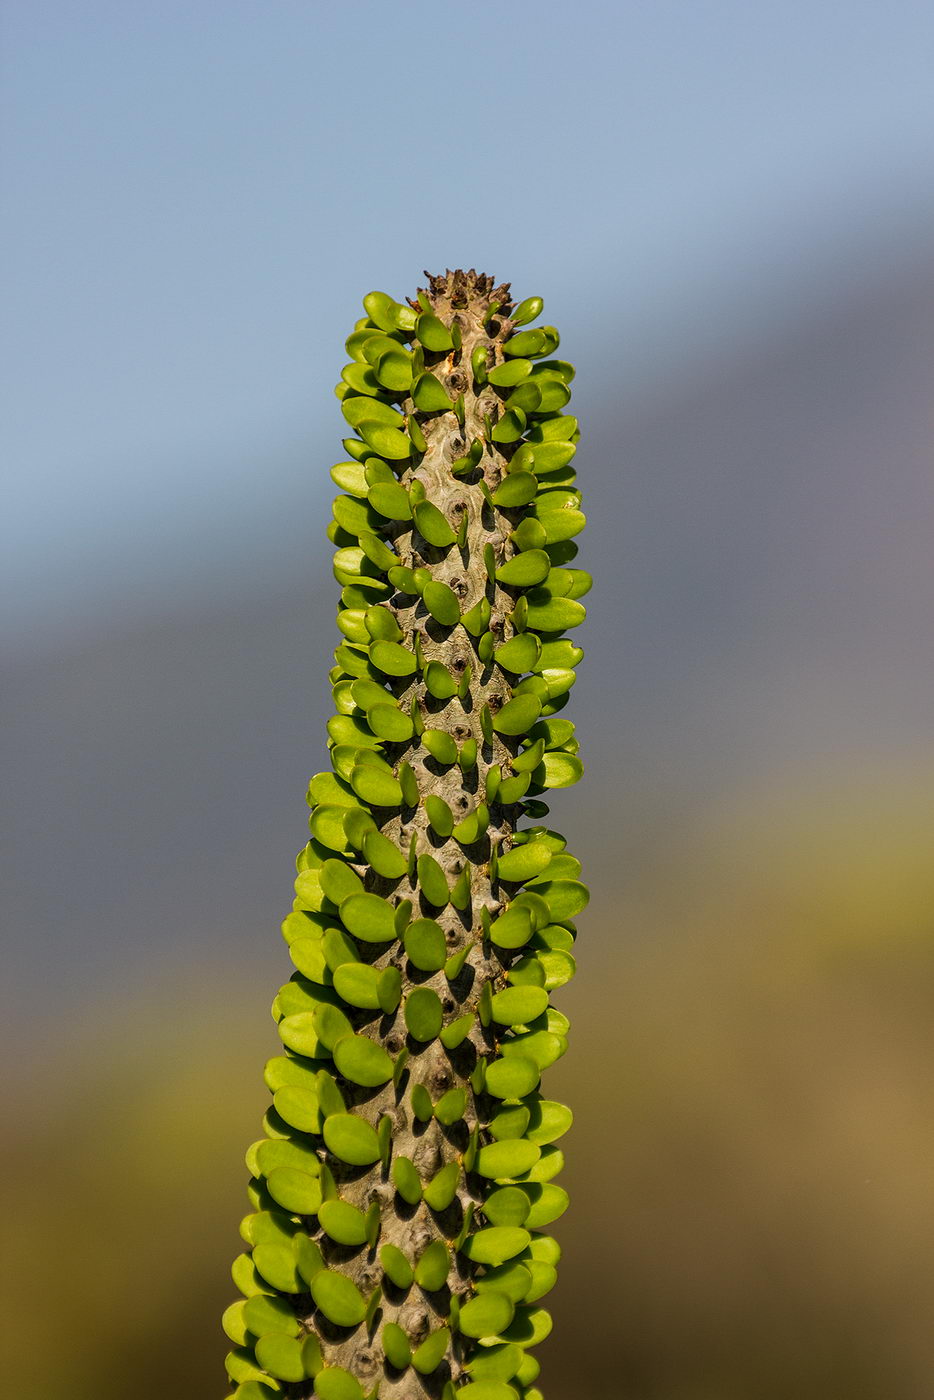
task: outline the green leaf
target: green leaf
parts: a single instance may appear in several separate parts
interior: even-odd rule
[[[563,922],[581,912],[589,902],[590,896],[589,891],[585,885],[578,881],[552,881],[544,880],[534,886],[534,891],[546,900],[552,919],[556,922]]]
[[[546,752],[541,763],[533,772],[534,781],[542,788],[561,788],[571,786],[579,780],[583,772],[583,764],[576,756],[559,752]]]
[[[397,305],[388,294],[378,291],[371,291],[363,299],[362,303],[369,319],[384,332],[391,332],[397,329],[397,324],[394,314],[394,309]]]
[[[431,827],[441,838],[446,839],[451,835],[455,824],[450,808],[442,798],[434,794],[429,794],[425,800],[425,807]]]
[[[320,1342],[317,1336],[312,1333],[305,1336],[302,1342],[302,1358],[306,1376],[312,1378],[316,1377],[323,1367],[323,1361]]]
[[[536,515],[545,532],[547,544],[552,544],[572,538],[583,530],[587,519],[579,509],[570,508],[541,510]]]
[[[454,348],[454,343],[450,331],[437,316],[430,312],[423,312],[417,319],[415,327],[415,333],[418,339],[425,348],[435,353],[447,352]]]
[[[393,1060],[384,1048],[364,1035],[353,1034],[340,1039],[335,1045],[333,1051],[334,1061],[340,1073],[351,1082],[367,1087],[375,1087],[389,1081],[393,1075]],[[512,990],[534,990],[517,988]]]
[[[474,1263],[496,1266],[507,1262],[528,1247],[531,1237],[528,1230],[519,1227],[501,1226],[493,1226],[475,1232],[467,1237],[460,1250]]]
[[[483,1205],[483,1212],[489,1222],[496,1225],[522,1226],[526,1224],[530,1209],[530,1200],[525,1190],[517,1186],[506,1186],[492,1192],[486,1199]]]
[[[371,679],[361,678],[350,682],[351,698],[356,706],[367,711],[381,704],[389,704],[396,708],[395,697],[381,684]],[[309,789],[309,794],[313,796],[312,791],[317,780],[313,779]],[[374,613],[385,613],[385,609],[373,608]],[[326,797],[321,800],[338,800],[332,797]]]
[[[273,1097],[273,1103],[276,1111],[284,1122],[300,1131],[316,1133],[320,1131],[320,1113],[317,1098],[313,1092],[303,1087],[286,1085],[276,1090]]]
[[[431,855],[426,853],[418,857],[416,866],[420,888],[426,899],[437,907],[442,908],[449,902],[449,889],[445,875],[440,865]]]
[[[420,411],[428,413],[451,410],[453,405],[448,393],[439,379],[430,372],[426,371],[417,378],[412,390],[412,397],[416,408]]]
[[[324,984],[330,982],[329,969],[323,947],[323,940],[319,938],[305,938],[297,940],[290,945],[290,956],[297,969],[310,980]]]
[[[540,739],[528,745],[517,755],[513,757],[512,765],[515,772],[532,772],[541,762],[545,753],[544,741]]]
[[[532,361],[521,358],[512,358],[487,371],[488,382],[498,387],[512,387],[528,377],[532,369]]]
[[[433,972],[440,971],[444,966],[447,956],[447,948],[444,932],[436,921],[423,917],[411,923],[404,934],[403,943],[408,957],[415,967],[422,971]]]
[[[334,1199],[323,1202],[318,1212],[319,1223],[332,1240],[346,1246],[356,1246],[364,1244],[367,1238],[367,1225],[364,1213],[349,1203],[339,1199]]]
[[[420,794],[417,780],[414,771],[409,763],[403,761],[399,766],[399,779],[402,789],[405,806],[417,807],[420,799]]]
[[[511,586],[530,587],[542,582],[547,576],[551,568],[551,561],[543,549],[529,548],[516,555],[495,571],[498,582]]]
[[[476,766],[478,754],[477,740],[471,737],[463,741],[457,756],[457,762],[464,773],[468,772]]]
[[[355,748],[366,748],[376,751],[380,746],[380,742],[369,730],[364,720],[354,716],[344,715],[335,715],[328,721],[327,730],[330,738],[336,746]],[[349,767],[346,773],[341,775],[349,778]]]
[[[341,1009],[334,1005],[325,1003],[317,1006],[313,1014],[314,1027],[320,1041],[328,1050],[332,1049],[340,1037],[350,1033],[352,1029],[351,1023]],[[361,898],[364,896],[353,896],[350,898]]]
[[[364,531],[372,532],[379,527],[379,519],[365,501],[344,495],[337,495],[332,504],[334,518],[341,527],[352,535],[357,536]]]
[[[527,625],[539,631],[552,632],[563,631],[578,626],[585,620],[586,610],[583,604],[568,597],[550,597],[544,588],[529,596]]]
[[[386,1244],[381,1247],[379,1254],[380,1262],[384,1271],[394,1285],[399,1288],[405,1290],[409,1288],[414,1280],[414,1269],[405,1254],[397,1247],[391,1244]]]
[[[369,658],[373,665],[386,674],[394,676],[407,676],[413,674],[418,667],[414,654],[398,642],[378,640],[370,646]]]
[[[458,754],[457,746],[452,736],[445,731],[426,729],[422,735],[422,743],[437,762],[446,765],[452,764],[457,760]]]
[[[365,419],[357,425],[357,430],[366,444],[382,457],[398,461],[409,459],[412,451],[412,441],[405,433],[394,427],[390,427],[371,419]]]
[[[552,862],[553,853],[544,843],[532,840],[516,846],[499,856],[498,873],[500,879],[516,882],[530,879],[538,875]]]
[[[410,354],[398,345],[394,350],[387,350],[377,358],[375,366],[375,376],[380,385],[389,390],[395,395],[401,394],[409,390],[412,384],[412,360]]]
[[[461,617],[461,622],[465,629],[474,637],[478,637],[486,631],[492,616],[492,607],[488,598],[482,597],[477,604]]]
[[[471,899],[471,884],[469,863],[465,863],[464,867],[451,889],[449,898],[452,905],[459,910],[463,911],[470,907]]]
[[[552,1329],[552,1319],[545,1309],[519,1307],[512,1324],[501,1334],[506,1340],[516,1341],[524,1347],[536,1346],[548,1336]]]
[[[382,897],[371,892],[349,896],[340,906],[341,919],[350,932],[363,941],[376,943],[392,941],[397,937],[394,925],[394,908]]]
[[[313,1013],[303,1012],[284,1017],[278,1024],[278,1032],[285,1046],[296,1053],[312,1058],[325,1053],[325,1048],[319,1040]]]
[[[363,842],[363,852],[367,861],[376,873],[387,879],[396,880],[400,878],[406,873],[407,865],[406,857],[392,841],[380,832],[374,830],[367,833]]]
[[[541,297],[533,296],[522,301],[513,311],[510,318],[513,325],[522,325],[537,318],[542,312],[544,303]]]
[[[445,1210],[452,1202],[456,1194],[461,1169],[457,1162],[451,1162],[440,1169],[423,1191],[423,1197],[431,1209],[439,1212]],[[449,1091],[464,1094],[465,1090]],[[451,1122],[458,1121],[461,1115],[451,1120]],[[438,1120],[444,1122],[444,1118]]]
[[[540,385],[534,378],[530,377],[517,386],[507,398],[505,406],[509,409],[521,409],[528,415],[542,411],[542,391]]]
[[[401,592],[414,596],[420,592],[415,572],[404,566],[394,566],[388,573],[388,577],[393,586]]]
[[[401,975],[398,968],[390,964],[380,972],[378,982],[379,1005],[384,1014],[392,1014],[398,1006],[401,998]],[[394,1079],[396,1074],[394,1069]]]
[[[439,548],[446,548],[455,542],[455,534],[446,517],[437,507],[427,500],[423,500],[414,505],[413,514],[417,528],[426,542]]]
[[[584,654],[583,648],[575,645],[570,639],[563,638],[543,643],[537,669],[544,670],[550,668],[571,668],[577,666],[582,659]]]
[[[235,1392],[231,1395],[230,1400],[276,1400],[281,1394],[281,1387],[278,1382],[270,1378],[266,1383],[253,1379],[248,1380],[238,1386]]]
[[[324,1263],[320,1248],[316,1241],[303,1233],[295,1235],[294,1244],[299,1272],[308,1283],[320,1269],[324,1267]]]
[[[359,953],[353,940],[342,928],[334,927],[326,930],[322,942],[325,960],[333,978],[333,974],[336,969],[345,963],[358,961]]]
[[[401,805],[403,800],[402,788],[399,782],[391,773],[387,773],[369,764],[359,764],[351,772],[350,782],[356,794],[367,803],[382,807],[396,807]]]
[[[342,1161],[355,1166],[371,1165],[380,1158],[380,1148],[376,1132],[371,1125],[361,1118],[350,1113],[330,1114],[323,1124],[323,1136],[328,1149]]]
[[[479,1149],[475,1170],[481,1175],[496,1179],[507,1179],[522,1175],[538,1161],[541,1154],[541,1148],[523,1139],[508,1139],[487,1144]]]
[[[525,733],[538,718],[541,712],[541,702],[533,694],[519,694],[510,699],[492,718],[492,726],[499,734],[516,735]]]
[[[546,1030],[521,1032],[501,1042],[500,1049],[505,1060],[520,1058],[534,1062],[539,1072],[547,1068],[565,1053],[567,1046],[566,1038]]]
[[[504,354],[510,357],[516,356],[535,357],[550,353],[549,340],[544,328],[521,332],[510,337],[503,346]]]
[[[415,1281],[426,1291],[432,1292],[440,1290],[446,1282],[451,1266],[451,1261],[446,1244],[439,1239],[430,1244],[420,1256],[415,1267]]]
[[[575,440],[579,435],[579,426],[577,418],[573,415],[554,415],[540,422],[530,433],[529,438],[533,444],[538,445],[552,441],[568,441]]]
[[[485,1379],[469,1383],[457,1392],[457,1400],[519,1400],[519,1394],[516,1389],[499,1380]],[[524,1392],[524,1400],[534,1400],[530,1392],[527,1396]]]
[[[370,367],[362,361],[353,360],[342,368],[340,381],[334,386],[334,393],[340,402],[354,393],[379,395],[383,392]]]
[[[418,420],[414,415],[410,415],[407,420],[407,429],[409,437],[417,453],[422,454],[427,450],[427,443]]]
[[[527,424],[526,414],[520,409],[507,409],[493,426],[490,436],[491,440],[496,443],[511,443],[519,440],[526,428]]]
[[[269,1175],[271,1171],[280,1166],[285,1166],[299,1168],[315,1176],[319,1174],[320,1166],[316,1154],[311,1147],[287,1137],[277,1137],[260,1141],[255,1147],[257,1174]]]
[[[442,582],[433,580],[425,585],[422,595],[425,606],[434,618],[444,626],[453,627],[460,619],[460,608],[457,596],[451,588]]]
[[[523,1359],[524,1353],[516,1343],[507,1343],[475,1349],[466,1364],[466,1368],[477,1381],[483,1380],[506,1381],[516,1375]]]
[[[421,1374],[427,1375],[436,1370],[447,1352],[450,1341],[450,1331],[446,1326],[442,1326],[428,1336],[415,1351],[412,1356],[412,1365]]]
[[[363,1321],[366,1311],[366,1302],[352,1280],[344,1273],[324,1268],[311,1281],[310,1290],[316,1305],[327,1319],[339,1327],[356,1327]],[[316,1380],[316,1389],[320,1392],[321,1376],[327,1372],[321,1372]]]
[[[478,1294],[461,1307],[458,1325],[459,1329],[464,1335],[474,1338],[495,1336],[504,1331],[512,1321],[515,1310],[514,1302],[504,1293],[491,1291]]]
[[[525,1136],[531,1116],[531,1111],[528,1103],[506,1104],[496,1112],[490,1123],[490,1131],[495,1140],[500,1140]]]
[[[384,574],[399,563],[399,556],[391,551],[384,540],[370,531],[360,531],[360,548],[375,567],[379,573]]]
[[[250,1336],[250,1333],[243,1316],[246,1304],[245,1300],[239,1300],[227,1307],[222,1316],[222,1328],[229,1339],[239,1346],[244,1346]]]
[[[395,704],[381,703],[371,707],[367,712],[367,724],[379,738],[392,742],[404,742],[414,735],[414,726],[410,716],[401,711]]]
[[[315,839],[330,850],[347,853],[347,842],[343,819],[348,808],[329,805],[319,807],[310,814],[309,821],[310,830]],[[301,872],[296,884],[296,893],[300,899],[300,907],[312,910],[321,909],[324,896],[318,872],[312,869]]]
[[[409,1205],[417,1205],[422,1198],[422,1184],[418,1173],[414,1165],[407,1156],[396,1156],[393,1162],[392,1171],[392,1179],[397,1191]]]
[[[320,869],[319,876],[321,886],[327,898],[339,905],[342,900],[351,894],[363,892],[363,884],[360,878],[344,861],[333,857],[326,860]]]
[[[524,1186],[524,1190],[529,1196],[531,1203],[526,1222],[529,1229],[539,1229],[554,1222],[564,1214],[569,1204],[569,1197],[567,1191],[553,1183],[549,1182],[544,1184],[534,1183]]]
[[[526,907],[517,906],[515,902],[491,925],[489,936],[492,942],[505,949],[516,949],[525,945],[533,934],[533,922],[531,914]]]
[[[416,1040],[427,1042],[436,1038],[440,1032],[443,1020],[443,1012],[440,999],[435,991],[426,987],[419,987],[410,992],[405,1002],[404,1011],[404,1019],[409,1032]]]
[[[534,474],[522,471],[516,471],[505,476],[493,493],[493,503],[502,508],[511,509],[526,505],[535,498],[538,484]],[[498,571],[497,576],[503,581]]]
[[[404,425],[403,415],[395,409],[369,396],[362,395],[345,398],[341,404],[341,411],[345,419],[354,429],[359,431],[361,423],[365,420],[372,425],[382,426],[395,430],[401,429]]]
[[[260,1381],[269,1379],[256,1362],[253,1350],[245,1346],[240,1346],[229,1352],[225,1358],[225,1367],[230,1378],[234,1383],[252,1380]],[[274,1391],[270,1386],[268,1394],[273,1395]]]
[[[469,1033],[475,1022],[475,1013],[468,1012],[443,1028],[439,1037],[445,1048],[451,1050],[460,1045]],[[448,978],[453,981],[453,976]]]
[[[565,950],[545,950],[538,954],[538,960],[542,967],[545,977],[544,985],[550,992],[567,984],[576,974],[576,962],[572,955]]]
[[[539,413],[553,413],[558,411],[567,404],[571,396],[570,389],[561,377],[554,373],[537,370],[532,378],[540,394]]]
[[[319,1400],[364,1400],[364,1391],[358,1380],[350,1372],[338,1366],[329,1366],[319,1371],[315,1379],[315,1393]]]
[[[556,472],[566,467],[576,454],[576,444],[566,441],[550,441],[535,444],[534,452],[537,476],[541,476]]]
[[[297,1337],[301,1331],[299,1322],[293,1307],[287,1300],[264,1294],[259,1294],[247,1300],[242,1309],[242,1318],[247,1329],[257,1337],[275,1333],[291,1337]]]
[[[343,490],[356,497],[363,498],[367,496],[367,485],[362,464],[354,461],[336,463],[330,470],[330,475],[333,482]]]
[[[544,988],[532,985],[516,985],[504,989],[493,996],[491,1006],[492,1019],[503,1025],[527,1025],[546,1010],[549,1000],[548,992]]]
[[[530,1260],[527,1267],[531,1277],[531,1287],[522,1301],[529,1304],[539,1299],[550,1291],[555,1285],[557,1281],[557,1270],[552,1266],[539,1261]]]
[[[533,669],[538,659],[540,643],[537,637],[530,633],[522,633],[515,636],[494,650],[493,657],[501,667],[517,675]]]
[[[540,1068],[531,1057],[518,1054],[514,1054],[505,1058],[497,1059],[486,1067],[486,1090],[491,1096],[502,1099],[522,1098],[536,1088],[540,1079]]]
[[[297,1271],[295,1255],[291,1240],[279,1242],[261,1242],[254,1247],[252,1254],[252,1262],[261,1278],[274,1288],[284,1293],[295,1293],[304,1291],[305,1286]]]
[[[377,482],[368,488],[367,498],[371,506],[383,517],[394,520],[409,520],[413,515],[407,492],[398,482]]]
[[[404,1370],[411,1362],[411,1350],[407,1335],[399,1325],[393,1322],[383,1323],[381,1338],[384,1354],[389,1363],[398,1370]]]

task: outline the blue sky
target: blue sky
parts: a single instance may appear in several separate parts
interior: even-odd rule
[[[511,280],[521,295],[540,291],[576,362],[618,346],[621,398],[799,310],[810,293],[865,274],[865,248],[934,230],[934,9],[927,3],[803,0],[777,5],[701,0],[607,3],[335,4],[295,0],[228,0],[206,3],[11,0],[5,7],[2,88],[5,456],[13,467],[4,526],[1,637],[15,644],[170,606],[182,593],[226,585],[239,566],[272,583],[283,574],[281,525],[285,515],[313,520],[331,491],[325,468],[340,456],[340,421],[331,389],[342,365],[342,342],[371,286],[401,295],[415,288],[422,270],[469,264]]]

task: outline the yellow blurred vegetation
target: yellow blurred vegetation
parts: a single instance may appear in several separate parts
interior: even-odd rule
[[[571,1212],[557,1228],[566,1253],[552,1303],[557,1328],[541,1351],[546,1396],[585,1400],[930,1400],[934,1381],[934,763],[914,761],[902,767],[861,764],[857,775],[801,773],[712,805],[690,833],[654,850],[632,870],[589,868],[600,895],[580,921],[580,976],[558,999],[572,1019],[571,1053],[549,1072],[548,1092],[573,1104],[578,1119],[567,1141]],[[169,986],[108,997],[82,1028],[37,1019],[37,1039],[10,1050],[19,1068],[8,1077],[3,1288],[11,1391],[46,1400],[185,1400],[225,1394],[219,1312],[234,1293],[228,1276],[245,1207],[243,1156],[267,1103],[260,1068],[277,1043],[266,1009],[276,985],[249,987],[231,966],[187,970]],[[288,967],[270,917],[271,966]],[[588,867],[587,833],[576,833],[573,845]]]

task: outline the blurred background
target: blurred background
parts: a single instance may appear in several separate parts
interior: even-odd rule
[[[5,461],[2,582],[4,802],[4,1268],[5,1373],[38,1400],[223,1395],[221,1312],[245,1203],[243,1155],[266,1105],[261,1066],[278,1045],[267,1006],[290,967],[278,931],[305,831],[304,784],[322,766],[336,600],[324,530],[343,430],[333,389],[364,293],[414,294],[423,270],[471,265],[541,296],[574,364],[587,527],[580,561],[596,575],[572,705],[588,767],[582,784],[553,798],[552,821],[583,860],[595,897],[581,924],[579,977],[559,998],[575,1029],[548,1087],[575,1107],[555,1332],[541,1351],[547,1396],[595,1400],[924,1400],[934,1394],[934,475],[934,9],[910,0],[699,0],[354,4],[307,0],[7,0],[1,21]]]

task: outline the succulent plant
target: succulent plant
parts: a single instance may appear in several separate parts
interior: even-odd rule
[[[543,311],[537,296],[517,304],[487,276],[460,271],[434,277],[407,305],[371,292],[346,346],[350,358],[336,391],[352,435],[331,475],[339,489],[329,530],[340,597],[329,740],[332,767],[309,782],[311,840],[298,855],[294,905],[281,926],[295,970],[272,1004],[284,1050],[265,1066],[272,1099],[260,1139],[247,1152],[250,1206],[232,1276],[243,1297],[226,1310],[227,1369],[239,1400],[373,1400],[540,1400],[533,1348],[552,1328],[541,1300],[554,1284],[560,1248],[546,1230],[567,1207],[567,1194],[555,1181],[571,1111],[543,1095],[541,1073],[567,1050],[568,1021],[549,999],[574,973],[575,918],[589,898],[563,837],[543,824],[546,789],[571,785],[581,774],[573,723],[561,717],[583,651],[562,634],[582,622],[590,575],[572,566],[584,521],[572,463],[580,433],[567,407],[574,370],[554,355],[559,336],[552,326],[528,327]]]

